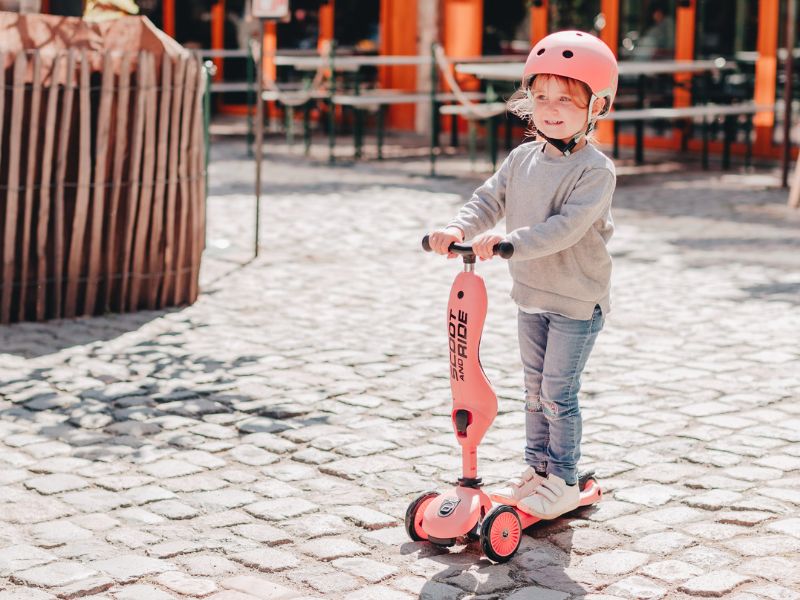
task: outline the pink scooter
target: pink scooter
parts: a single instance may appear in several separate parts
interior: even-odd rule
[[[447,314],[450,366],[450,378],[453,401],[451,416],[457,440],[462,448],[462,476],[454,487],[443,493],[432,491],[423,494],[411,502],[406,512],[405,529],[413,541],[426,540],[438,546],[449,547],[460,541],[479,540],[484,554],[494,562],[505,562],[512,557],[520,545],[522,531],[541,519],[509,505],[493,501],[481,488],[481,480],[477,475],[477,447],[497,414],[497,399],[480,363],[479,346],[487,309],[487,294],[483,279],[474,272],[475,256],[470,245],[453,243],[448,250],[463,257],[464,271],[457,275],[451,289]],[[592,470],[579,475],[580,507],[600,501],[602,493]],[[513,244],[502,242],[495,246],[494,253],[508,260],[514,253]],[[422,241],[423,249],[431,251],[427,234]]]

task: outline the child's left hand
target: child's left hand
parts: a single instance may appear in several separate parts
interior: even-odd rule
[[[487,260],[493,258],[494,255],[493,250],[494,246],[505,239],[504,237],[491,233],[484,233],[473,239],[472,246],[474,253],[482,260]]]

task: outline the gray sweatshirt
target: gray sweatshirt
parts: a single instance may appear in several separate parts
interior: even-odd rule
[[[467,240],[492,228],[505,216],[507,240],[513,243],[515,250],[508,266],[514,283],[510,296],[523,310],[555,312],[574,319],[589,320],[597,303],[606,315],[610,309],[611,258],[606,245],[614,230],[610,209],[616,178],[613,162],[590,143],[568,157],[551,157],[544,153],[544,142],[531,142],[520,145],[510,153],[497,172],[475,191],[470,201],[464,205],[450,225],[462,228]]]

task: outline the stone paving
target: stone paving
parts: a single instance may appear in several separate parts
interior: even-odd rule
[[[401,522],[409,500],[424,490],[444,487],[459,474],[460,456],[450,428],[444,309],[450,283],[460,265],[419,251],[420,235],[448,218],[480,180],[477,174],[429,179],[423,162],[395,161],[331,167],[281,152],[268,157],[261,257],[246,264],[252,237],[251,167],[240,140],[215,145],[202,297],[186,309],[0,328],[0,600],[92,597],[99,600],[155,600],[190,597],[230,600],[329,598],[351,600],[437,599],[590,600],[722,597],[740,600],[800,598],[800,213],[789,212],[771,174],[681,172],[647,175],[628,169],[615,195],[614,308],[588,366],[583,394],[584,466],[596,468],[606,494],[601,504],[527,530],[518,555],[506,565],[491,565],[474,544],[445,551],[408,540]],[[497,260],[477,265],[489,287],[490,307],[482,349],[483,364],[500,397],[500,413],[479,452],[482,476],[491,485],[522,468],[521,370],[506,266]]]

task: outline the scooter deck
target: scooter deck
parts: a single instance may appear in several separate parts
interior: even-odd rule
[[[581,490],[579,507],[590,505],[600,501],[602,495],[602,491],[598,483],[593,479],[589,479]],[[513,507],[519,518],[523,530],[544,519],[542,519],[530,514],[517,507]],[[504,503],[497,502],[493,499],[493,505],[499,505]]]

